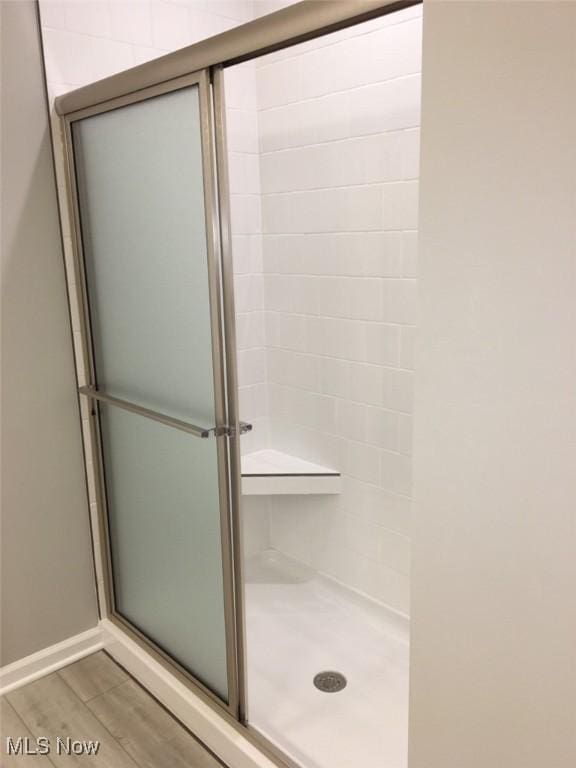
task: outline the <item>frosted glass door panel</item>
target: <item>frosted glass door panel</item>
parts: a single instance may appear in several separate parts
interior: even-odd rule
[[[108,396],[155,411],[167,419],[179,419],[209,430],[217,425],[216,415],[224,412],[223,387],[215,387],[213,353],[219,329],[212,326],[207,214],[203,170],[211,136],[204,126],[206,98],[200,98],[205,79],[201,83],[78,120],[72,126],[89,319],[94,356],[94,380],[90,382],[104,398]],[[111,557],[113,610],[222,699],[228,700],[221,510],[227,503],[227,487],[219,488],[225,454],[224,437],[201,438],[133,412],[99,402],[103,472]]]
[[[220,535],[216,440],[198,438],[112,406],[100,405],[101,428],[109,510],[109,522],[116,608],[121,614],[183,666],[223,698],[227,697],[226,656],[222,572],[220,556]]]
[[[193,86],[78,121],[72,126],[80,205],[80,212],[98,385],[110,394],[207,427],[214,423],[214,406],[200,110],[198,85]]]

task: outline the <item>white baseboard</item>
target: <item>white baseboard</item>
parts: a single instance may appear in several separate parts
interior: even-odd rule
[[[275,764],[242,735],[241,731],[229,723],[203,700],[192,692],[146,652],[143,648],[132,640],[120,629],[106,619],[100,622],[105,649],[114,658],[190,730],[227,765],[237,768],[278,768]]]
[[[0,668],[0,696],[53,672],[103,648],[132,675],[226,764],[238,768],[277,768],[276,764],[267,757],[236,728],[221,716],[201,698],[192,692],[120,629],[107,620],[102,620],[99,626],[49,647],[4,667]]]
[[[59,669],[102,648],[103,644],[101,627],[95,627],[5,666],[0,669],[0,696]]]

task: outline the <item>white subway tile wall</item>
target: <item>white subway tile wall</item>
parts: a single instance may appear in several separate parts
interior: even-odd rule
[[[248,0],[180,0],[173,2],[166,0],[39,0],[48,80],[52,94],[56,95],[55,87],[61,92],[96,80],[219,33],[252,19],[259,10],[259,3]]]
[[[225,70],[225,91],[226,103],[233,261],[235,277],[235,296],[240,417],[253,425],[253,431],[243,435],[242,449],[245,453],[269,447],[268,397],[266,365],[264,278],[262,256],[262,225],[258,135],[256,66],[254,62],[244,64]],[[249,526],[269,524],[264,514],[253,511],[254,499],[245,498],[244,503],[245,516],[250,518]],[[261,511],[267,500],[258,502]],[[252,540],[260,540],[251,534],[245,535]]]
[[[421,8],[413,8],[226,70],[226,86],[241,415],[256,428],[242,439],[244,452],[270,447],[338,468],[343,474],[342,496],[244,499],[245,537],[250,554],[272,547],[301,560],[352,587],[402,611],[408,611],[412,386],[417,249],[416,244],[421,26]],[[149,0],[39,0],[50,98],[222,31],[290,3],[260,0]],[[57,138],[55,147],[65,229],[67,233],[61,151]],[[71,261],[71,240],[65,237],[66,263]],[[78,317],[73,314],[74,338],[78,348]],[[76,288],[69,269],[73,304]]]
[[[416,317],[417,216],[421,51],[421,9],[414,8],[262,58],[256,61],[269,430],[268,441],[272,448],[340,469],[345,492],[339,497],[272,497],[270,508],[271,546],[394,608],[408,613],[410,544],[413,339]]]

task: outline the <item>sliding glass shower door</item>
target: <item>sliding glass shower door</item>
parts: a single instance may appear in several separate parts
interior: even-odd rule
[[[110,616],[128,627],[224,702],[230,703],[233,671],[233,626],[228,595],[229,558],[226,407],[224,395],[216,218],[213,197],[212,135],[207,78],[203,75],[188,77],[176,87],[154,89],[71,116],[70,126],[81,238],[80,272],[85,306],[85,336],[90,347],[90,382],[80,391],[88,396],[95,421],[100,456],[102,505],[105,509],[108,548]]]

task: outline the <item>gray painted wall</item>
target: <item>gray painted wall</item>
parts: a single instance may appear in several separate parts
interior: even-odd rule
[[[1,334],[2,351],[1,392],[2,441],[1,648],[0,664],[5,665],[95,626],[98,621],[78,408],[54,176],[38,26],[35,2],[0,2],[1,26],[1,129],[2,207],[1,211],[2,279]]]
[[[424,3],[424,32],[418,346],[416,366],[414,548],[413,552],[410,768],[574,768],[576,759],[576,4],[563,2],[433,2]]]

